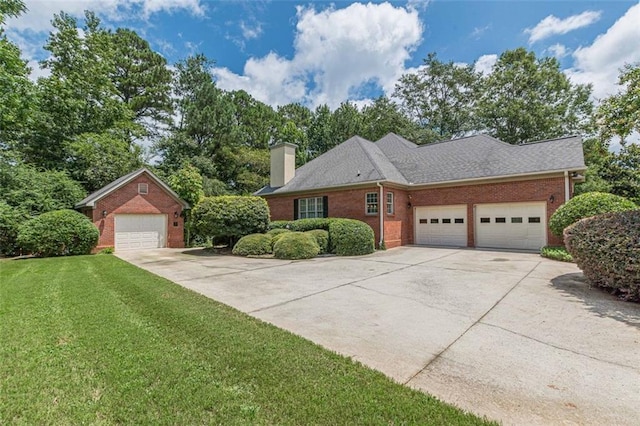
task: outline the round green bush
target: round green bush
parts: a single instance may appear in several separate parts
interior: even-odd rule
[[[45,213],[24,223],[19,229],[17,241],[19,246],[27,252],[44,257],[89,254],[94,247],[98,244],[99,232],[96,226],[85,216],[73,210],[57,210]]]
[[[305,219],[300,219],[290,222],[288,228],[293,231],[304,232],[317,229],[323,229],[328,231],[330,223],[337,219],[333,218],[309,218]]]
[[[640,240],[640,209],[627,211],[611,213],[583,219],[565,229],[564,238],[567,249],[577,264],[583,271],[585,278],[593,285],[608,289],[628,300],[640,301]]]
[[[234,245],[232,252],[233,254],[243,256],[272,254],[272,235],[266,234],[251,234],[243,237]]]
[[[291,232],[278,235],[280,236],[279,240],[274,244],[273,251],[275,257],[279,259],[307,259],[312,258],[318,255],[320,250],[315,238],[310,234],[299,232]]]
[[[320,253],[323,254],[328,253],[329,247],[329,234],[327,230],[321,229],[313,229],[315,230],[306,231],[305,233],[310,235],[314,237],[317,243],[320,248]]]
[[[606,213],[623,211],[636,209],[637,205],[631,201],[623,197],[607,193],[595,192],[590,192],[576,196],[558,208],[551,217],[549,223],[550,229],[555,236],[563,236],[563,230],[579,220],[584,218]]]
[[[331,247],[331,252],[341,256],[349,256],[369,254],[375,251],[375,238],[373,230],[369,225],[361,221],[350,219],[334,219],[329,226],[329,239]]]
[[[291,232],[289,229],[279,228],[275,228],[268,231],[267,230],[267,234],[274,236],[277,235],[284,233]]]

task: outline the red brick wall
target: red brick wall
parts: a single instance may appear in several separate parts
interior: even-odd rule
[[[184,222],[181,216],[182,206],[169,195],[144,172],[132,181],[103,198],[97,202],[93,211],[89,209],[84,211],[98,228],[100,232],[100,238],[96,250],[115,246],[114,221],[114,214],[167,214],[167,220],[167,247],[176,248],[184,248]],[[148,194],[144,195],[138,194],[138,183],[148,183]],[[102,214],[103,210],[107,212],[106,218]],[[179,217],[174,217],[176,211]],[[178,225],[174,226],[175,221]]]
[[[462,204],[466,204],[468,211],[468,247],[475,247],[473,209],[474,204],[512,202],[546,201],[547,207],[547,225],[551,215],[564,202],[564,178],[559,176],[549,178],[459,186],[406,190],[384,187],[385,195],[381,204],[381,210],[385,216],[385,246],[389,248],[413,243],[414,230],[413,209],[420,206]],[[346,217],[364,221],[372,227],[376,236],[376,242],[379,241],[379,220],[377,215],[371,216],[365,214],[365,194],[369,192],[379,192],[377,185],[368,188],[350,189],[339,191],[312,192],[302,195],[275,196],[267,197],[272,220],[293,220],[293,200],[297,198],[328,196],[329,210],[329,217]],[[386,191],[394,192],[394,215],[386,215]],[[547,228],[548,244],[562,244],[561,239],[552,235]],[[548,200],[552,194],[555,199],[554,204]]]

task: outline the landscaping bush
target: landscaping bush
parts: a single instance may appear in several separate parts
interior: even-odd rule
[[[305,259],[312,258],[318,255],[320,250],[315,238],[310,234],[299,232],[291,232],[278,235],[281,238],[274,244],[273,249],[274,256],[279,259]]]
[[[27,220],[26,215],[2,201],[0,201],[0,254],[8,256],[19,254],[19,249],[17,241],[19,226]]]
[[[278,221],[271,221],[268,226],[269,230],[282,229],[288,229],[290,224],[293,221],[280,220],[276,220]]]
[[[267,203],[263,198],[254,196],[226,196],[205,197],[193,209],[191,214],[193,231],[203,237],[215,239],[224,239],[232,245],[239,239],[246,235],[265,232],[269,225],[269,211]]]
[[[363,255],[374,252],[375,248],[375,240],[374,233],[371,227],[365,223],[354,219],[334,219],[330,222],[329,229],[329,237],[331,252],[343,256]]]
[[[58,210],[45,213],[24,223],[19,229],[17,241],[19,246],[26,251],[42,257],[89,254],[97,244],[99,237],[99,232],[95,225],[85,216],[73,210]]]
[[[550,218],[549,226],[552,233],[558,236],[562,236],[565,228],[583,218],[594,216],[600,214],[630,210],[637,208],[636,204],[626,198],[607,193],[595,192],[590,192],[576,196],[558,208]]]
[[[232,253],[235,255],[245,256],[254,255],[263,255],[272,253],[272,235],[268,234],[251,234],[243,237],[237,242],[233,248]]]
[[[640,301],[640,209],[622,212],[610,213],[584,219],[565,229],[564,236],[567,249],[577,264],[583,271],[584,275],[591,284],[608,289],[628,300]]]
[[[566,262],[573,262],[573,257],[569,254],[564,246],[546,246],[541,248],[541,253],[540,251],[541,256],[554,260]]]
[[[284,233],[291,232],[289,229],[277,228],[275,228],[268,231],[267,230],[267,234],[274,236],[277,235]]]
[[[276,233],[277,234],[272,234],[272,247],[274,247],[277,242],[278,241],[285,235],[288,233],[289,233],[293,232],[291,231],[286,230],[286,232]]]
[[[333,221],[337,219],[334,218],[312,218],[308,219],[300,219],[290,222],[289,229],[293,231],[304,232],[317,229],[329,230],[329,224]]]
[[[329,234],[327,230],[321,229],[315,229],[304,232],[314,237],[317,243],[320,248],[320,253],[323,254],[328,253],[329,249]]]

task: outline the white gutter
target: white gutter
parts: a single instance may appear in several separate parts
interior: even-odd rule
[[[384,195],[383,190],[383,186],[379,181],[375,183],[379,188],[379,221],[380,231],[379,248],[382,248],[384,243],[384,213],[383,209],[386,205],[383,201],[383,197]]]
[[[564,171],[565,187],[565,202],[568,202],[570,198],[570,186],[569,173],[568,171]]]

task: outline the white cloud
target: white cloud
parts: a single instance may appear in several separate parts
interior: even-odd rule
[[[587,11],[561,20],[553,15],[548,16],[538,23],[535,27],[526,29],[523,31],[529,35],[529,43],[531,44],[554,35],[558,35],[565,34],[569,32],[592,24],[599,20],[601,15],[601,11]]]
[[[474,65],[474,70],[485,75],[491,73],[493,66],[497,62],[498,58],[498,54],[486,54],[488,55],[483,55],[479,57],[476,61]]]
[[[294,55],[290,60],[272,53],[261,59],[252,58],[246,62],[242,76],[235,74],[225,68],[212,70],[221,88],[231,90],[242,88],[263,102],[276,105],[292,102],[303,102],[313,106],[326,103],[334,109],[355,90],[365,83],[374,82],[387,93],[391,93],[398,78],[405,72],[404,64],[421,39],[422,29],[417,10],[395,7],[388,3],[376,4],[366,4],[354,3],[343,9],[329,8],[318,12],[312,7],[298,7]],[[313,89],[304,89],[310,84]]]
[[[551,46],[546,49],[549,53],[555,57],[555,58],[560,59],[568,55],[569,52],[565,45],[558,43]]]
[[[491,28],[491,23],[487,25],[482,27],[475,27],[471,33],[470,36],[475,39],[479,39],[485,32]]]
[[[581,84],[593,83],[593,94],[595,98],[600,99],[615,93],[618,89],[617,82],[619,71],[624,65],[640,62],[640,12],[640,4],[636,4],[628,9],[626,13],[609,28],[606,33],[599,35],[590,46],[580,47],[573,52],[574,63],[573,67],[565,71],[573,82]]]
[[[253,25],[248,24],[241,20],[240,24],[240,28],[243,36],[246,40],[258,38],[262,33],[263,31],[261,23],[256,23]]]

